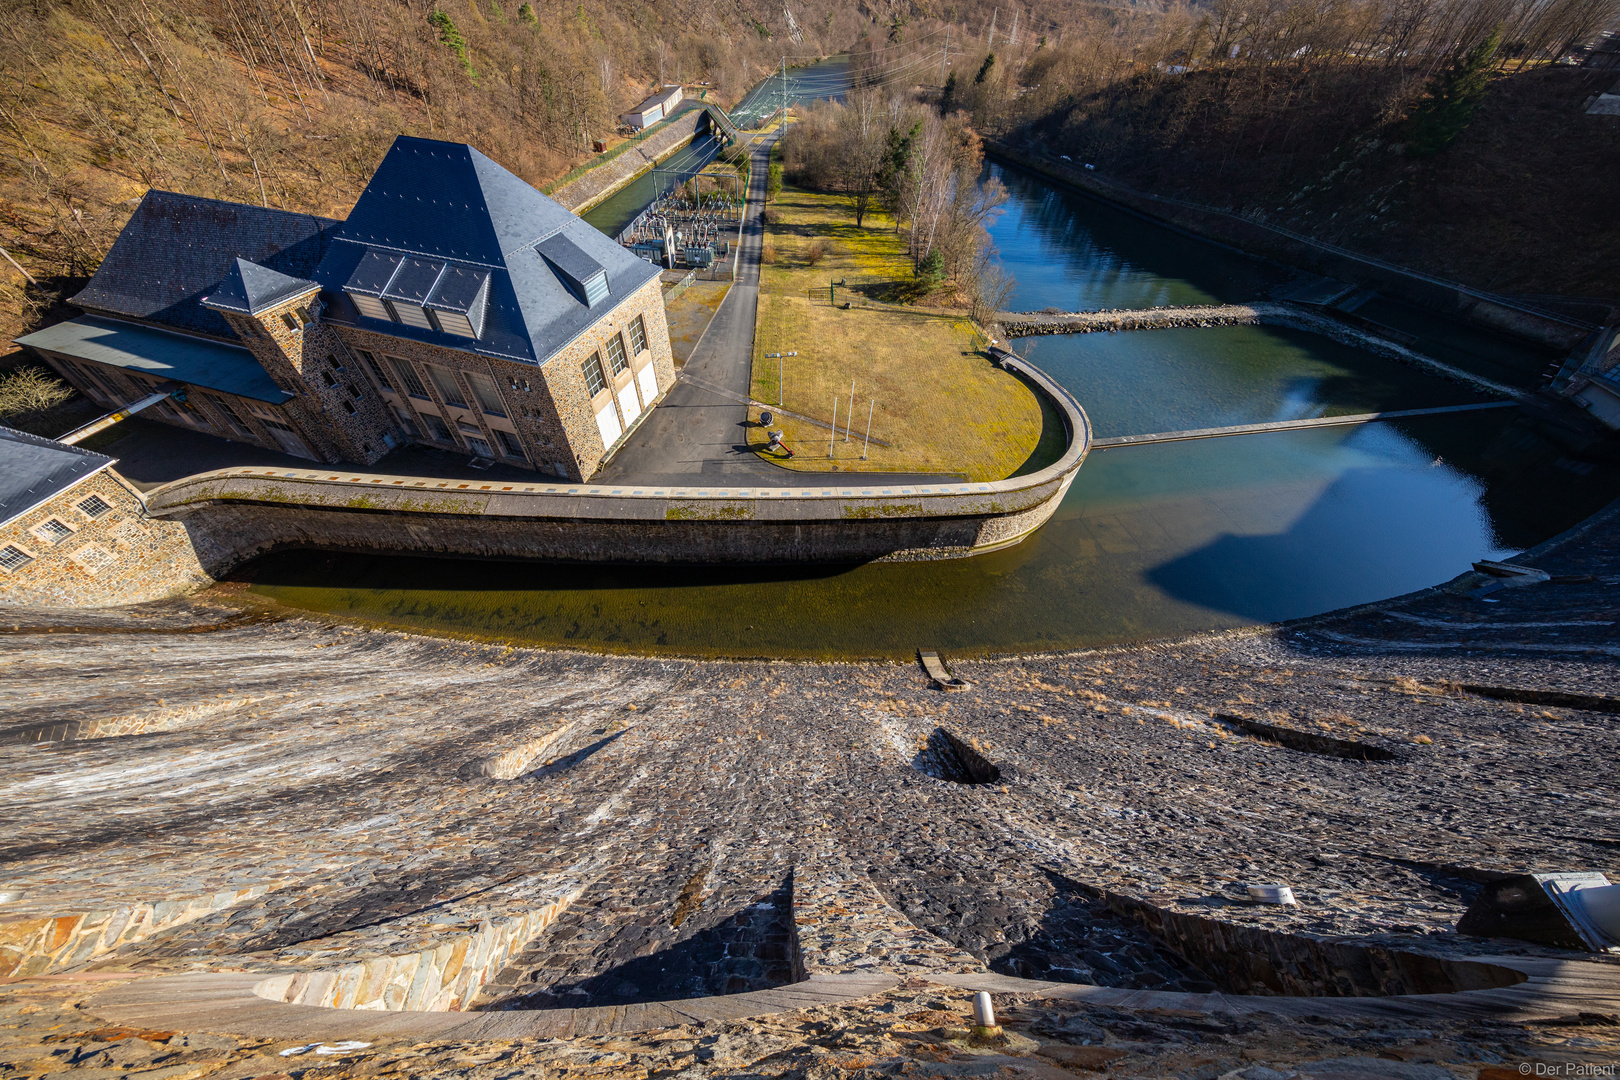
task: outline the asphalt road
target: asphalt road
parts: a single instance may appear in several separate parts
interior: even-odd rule
[[[746,448],[746,426],[758,418],[747,407],[682,378],[590,482],[597,484],[702,484],[708,486],[803,486],[831,481],[846,486],[942,481],[949,478],[936,474],[856,473],[811,473],[787,470],[763,461]],[[763,231],[762,215],[770,152],[778,136],[774,135],[753,148],[752,175],[745,210],[736,280],[682,371],[705,383],[746,397],[750,390],[752,351],[759,294],[759,268]]]

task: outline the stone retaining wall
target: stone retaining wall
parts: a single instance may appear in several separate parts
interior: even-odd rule
[[[1056,403],[1068,426],[1069,446],[1058,462],[1028,476],[992,482],[883,487],[729,488],[671,485],[482,484],[324,471],[231,468],[184,478],[147,493],[149,512],[184,522],[201,562],[216,577],[255,557],[286,548],[434,553],[494,558],[526,558],[586,562],[729,563],[851,562],[956,558],[1020,542],[1055,512],[1091,445],[1090,423],[1074,397],[1035,368],[1014,360],[1011,365]]]
[[[1521,400],[1528,396],[1524,391],[1483,377],[1418,352],[1406,346],[1299,306],[1279,301],[1261,301],[1256,303],[1059,313],[1037,312],[999,312],[996,318],[1009,338],[1047,335],[1241,325],[1277,325],[1314,333],[1376,354],[1424,368],[1437,375],[1487,393]]]
[[[264,894],[282,883],[270,882],[195,897],[120,905],[101,909],[62,914],[36,913],[25,910],[0,917],[0,978],[22,978],[66,970],[84,964],[124,946]]]

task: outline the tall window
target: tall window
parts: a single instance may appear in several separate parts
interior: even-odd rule
[[[236,433],[250,436],[251,432],[238,413],[227,402],[213,397],[210,401],[224,417],[229,425]]]
[[[602,391],[606,386],[599,353],[592,353],[584,362],[583,367],[586,380],[590,394],[593,396]]]
[[[453,443],[454,439],[442,418],[434,414],[424,413],[422,418],[428,428],[430,438],[440,442]]]
[[[378,363],[377,359],[368,351],[356,349],[355,352],[361,359],[382,389],[391,391],[393,388],[382,365]]]
[[[397,421],[409,437],[416,438],[420,437],[417,426],[408,412],[404,408],[395,407],[394,411]]]
[[[434,365],[428,365],[428,372],[443,401],[447,404],[467,409],[465,396],[452,372]]]
[[[621,334],[615,333],[604,344],[612,372],[616,375],[622,373],[627,367],[626,355]]]
[[[638,315],[629,324],[629,331],[632,355],[637,355],[648,348],[644,323],[642,316]]]
[[[507,457],[521,460],[525,458],[520,442],[513,433],[497,428],[495,432],[501,444],[504,453]]]
[[[490,377],[474,372],[463,372],[483,412],[489,415],[504,417],[508,414],[494,382]]]
[[[417,375],[413,365],[409,361],[395,357],[390,357],[392,364],[409,396],[425,400],[430,399],[427,391]]]

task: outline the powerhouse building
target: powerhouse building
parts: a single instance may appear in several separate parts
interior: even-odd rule
[[[643,261],[469,145],[400,136],[345,221],[152,190],[146,195],[90,283],[73,301],[85,314],[18,339],[78,388],[111,409],[177,381],[188,388],[183,401],[164,401],[144,414],[174,424],[324,462],[373,463],[404,441],[420,443],[580,481],[587,478],[675,381],[658,268]]]

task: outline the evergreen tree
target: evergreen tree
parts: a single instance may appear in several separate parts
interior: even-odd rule
[[[1491,68],[1501,39],[1501,29],[1499,25],[1487,38],[1458,58],[1450,67],[1434,76],[1409,118],[1406,149],[1409,156],[1420,157],[1438,154],[1454,143],[1471,122],[1488,92]]]
[[[531,3],[525,1],[518,10],[518,17],[521,22],[532,24],[538,24],[538,18]]]
[[[953,110],[955,106],[955,97],[957,89],[957,78],[956,73],[952,71],[945,82],[939,105],[941,115],[948,116]]]
[[[447,13],[435,8],[428,16],[429,23],[438,30],[441,42],[451,49],[469,76],[476,79],[478,75],[471,65],[466,41]]]
[[[982,85],[986,80],[995,62],[995,56],[993,52],[987,55],[981,66],[974,80],[975,85]]]

